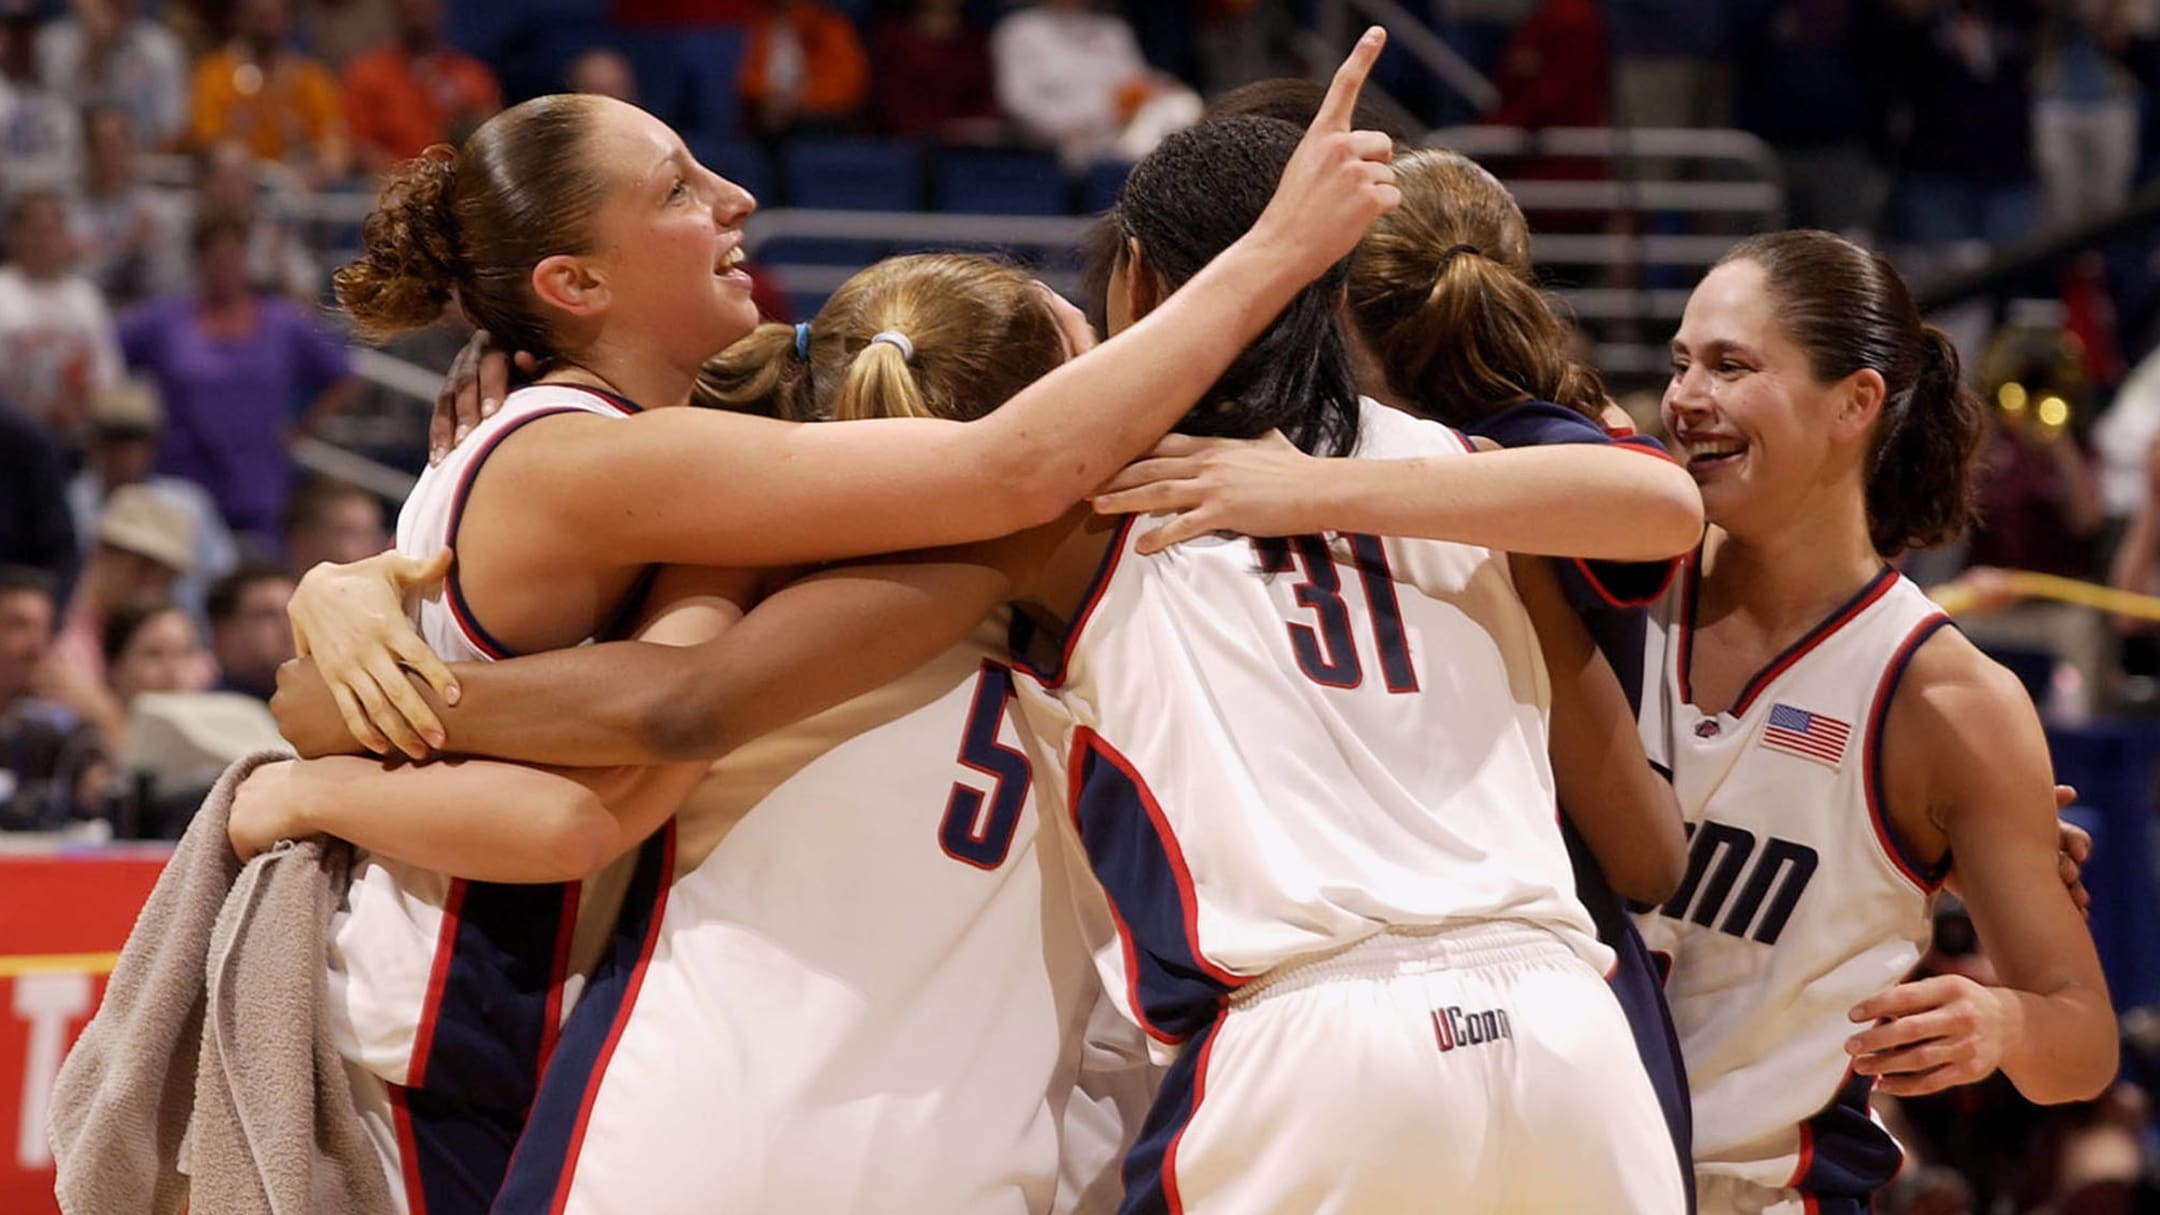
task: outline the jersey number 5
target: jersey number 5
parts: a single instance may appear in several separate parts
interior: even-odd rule
[[[1316,625],[1292,621],[1287,627],[1299,668],[1316,683],[1334,688],[1356,688],[1363,683],[1363,668],[1351,629],[1350,610],[1342,596],[1341,574],[1326,538],[1317,535],[1253,540],[1262,573],[1303,573],[1294,590],[1296,601],[1316,615]],[[1419,691],[1393,577],[1382,541],[1371,535],[1346,534],[1371,617],[1372,629],[1387,690],[1400,695]]]
[[[998,739],[1007,706],[1014,697],[1011,671],[1000,664],[985,662],[981,668],[957,757],[962,766],[991,779],[988,794],[963,780],[954,782],[938,833],[943,850],[955,859],[986,870],[997,869],[1006,858],[1018,826],[1033,774],[1027,756]]]

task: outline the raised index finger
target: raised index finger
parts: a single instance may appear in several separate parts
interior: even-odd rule
[[[1351,129],[1352,120],[1362,87],[1386,42],[1386,31],[1374,25],[1366,31],[1338,69],[1309,129],[1313,132],[1346,132]]]

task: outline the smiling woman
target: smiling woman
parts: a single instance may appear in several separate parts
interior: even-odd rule
[[[1970,521],[1982,418],[1947,337],[1923,323],[1903,283],[1882,258],[1826,232],[1787,232],[1742,241],[1694,291],[1678,334],[1663,415],[1701,489],[1710,532],[1686,574],[1654,615],[1641,734],[1651,759],[1668,769],[1691,833],[1690,874],[1670,901],[1637,917],[1645,942],[1673,959],[1666,988],[1689,1072],[1701,1212],[1859,1212],[1899,1168],[1900,1148],[1867,1114],[1870,1089],[1918,1096],[2004,1072],[2032,1101],[2082,1100],[2104,1089],[2115,1070],[2115,1029],[2093,944],[2059,875],[2049,758],[2036,714],[2016,680],[1973,647],[1885,558],[1952,538]],[[1929,899],[1954,870],[2001,985],[1948,976],[1901,984],[1930,937]]]

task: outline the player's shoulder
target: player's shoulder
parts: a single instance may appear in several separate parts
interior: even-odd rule
[[[2014,674],[1989,657],[1956,627],[1937,627],[1916,648],[1887,708],[1891,731],[1919,743],[1931,769],[1948,779],[1989,770],[2002,763],[2015,762],[2037,747],[2044,758],[2044,736],[2030,696]]]
[[[1360,398],[1360,422],[1358,443],[1354,454],[1362,458],[1408,458],[1425,455],[1461,454],[1472,450],[1470,440],[1461,432],[1441,423],[1388,406],[1368,397]]]

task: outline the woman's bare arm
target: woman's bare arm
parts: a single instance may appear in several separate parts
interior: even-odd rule
[[[1126,468],[1094,502],[1103,513],[1174,513],[1177,517],[1142,537],[1138,547],[1147,553],[1218,529],[1268,537],[1338,531],[1469,543],[1511,552],[1624,561],[1658,560],[1688,550],[1700,539],[1703,518],[1700,496],[1685,470],[1665,459],[1620,446],[1556,445],[1482,452],[1474,459],[1328,459],[1305,455],[1277,434],[1254,440],[1196,439],[1174,435],[1159,444],[1153,456]]]
[[[1052,525],[988,543],[820,571],[775,590],[723,634],[705,644],[674,648],[635,641],[566,649],[494,663],[453,664],[459,699],[451,707],[416,675],[410,690],[441,724],[444,752],[567,765],[634,765],[716,757],[747,741],[895,680],[964,638],[1036,568],[1085,514],[1079,511]],[[327,685],[306,663],[292,663],[281,672],[274,707],[286,736],[303,755],[349,753],[359,747]],[[371,627],[410,628],[398,619]]]
[[[2056,1103],[2091,1098],[2112,1082],[2118,1063],[2118,1030],[2091,935],[2061,877],[2055,796],[2047,747],[2038,717],[2017,680],[1947,628],[1921,646],[1889,712],[1884,741],[1884,771],[1918,773],[1909,784],[1892,784],[1893,815],[1903,833],[1938,830],[1955,860],[1978,938],[2001,978],[2000,986],[1984,986],[1962,976],[1939,976],[1900,985],[1855,1007],[1855,1022],[1884,1021],[1848,1042],[1859,1073],[1880,1076],[1883,1090],[1901,1097],[1978,1081],[2000,1068],[2030,1101]]]
[[[333,755],[267,767],[243,785],[230,830],[236,850],[247,856],[277,839],[313,834],[332,835],[402,861],[473,879],[501,881],[554,881],[581,878],[642,841],[670,817],[706,772],[705,762],[576,769],[531,767],[490,761],[387,767],[369,758]],[[729,596],[739,580],[716,571],[670,570],[654,585],[655,610],[636,643],[679,659],[685,648],[710,641],[738,623],[741,606]],[[582,688],[555,687],[549,698],[532,706],[536,717],[576,717]]]
[[[1565,597],[1549,564],[1545,559],[1517,556],[1511,562],[1519,592],[1537,631],[1552,683],[1550,750],[1561,806],[1589,846],[1616,892],[1639,903],[1659,903],[1670,896],[1684,874],[1687,847],[1679,806],[1670,786],[1651,768],[1636,731],[1635,718],[1617,678]]]
[[[572,545],[600,564],[782,565],[989,539],[1052,521],[1170,429],[1301,289],[1353,250],[1369,225],[1399,202],[1386,135],[1349,129],[1357,94],[1385,37],[1375,28],[1353,50],[1255,227],[1129,330],[1061,366],[983,419],[966,423],[911,418],[807,426],[701,410],[665,408],[626,420],[567,415],[534,424],[554,431],[552,442],[511,441],[489,459],[489,476],[525,486],[552,544]]]

